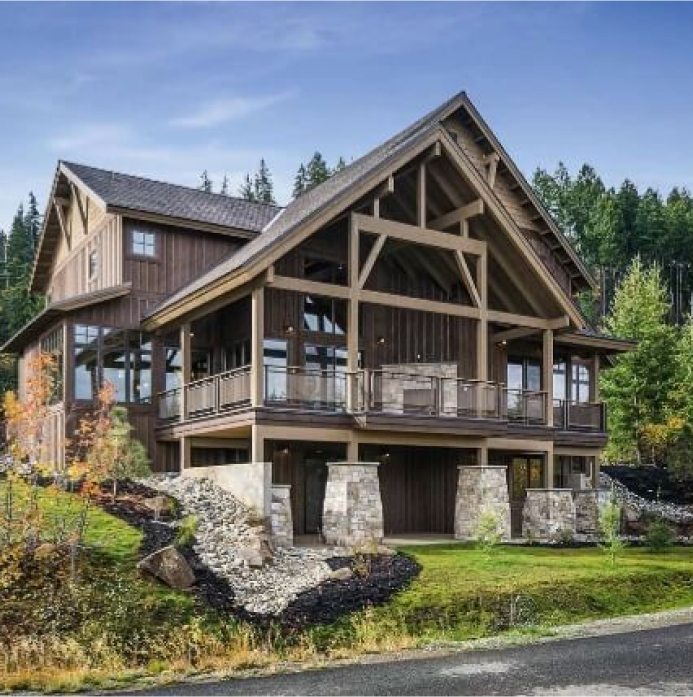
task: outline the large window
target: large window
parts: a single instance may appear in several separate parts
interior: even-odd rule
[[[266,339],[264,343],[265,396],[268,401],[285,401],[287,398],[287,364],[288,356],[286,340]]]
[[[149,232],[138,230],[131,230],[131,245],[130,250],[132,254],[140,256],[151,257],[156,257],[156,234],[153,232]]]
[[[304,330],[312,332],[318,332],[327,334],[344,335],[346,331],[346,301],[306,295],[304,301]]]
[[[180,387],[182,382],[182,355],[179,347],[168,347],[164,348],[165,362],[165,388],[167,391]],[[202,379],[211,375],[211,363],[209,350],[205,349],[191,349],[191,381]]]
[[[590,372],[589,368],[586,364],[582,363],[573,362],[571,376],[571,386],[572,400],[575,402],[585,403],[590,401]]]
[[[107,381],[114,385],[117,402],[138,403],[147,403],[151,401],[152,393],[152,355],[151,340],[148,334],[137,331],[120,330],[90,325],[74,325],[74,382],[75,398],[79,400],[94,400],[101,385]]]
[[[564,360],[555,360],[553,367],[553,399],[564,401],[566,398],[568,363]]]

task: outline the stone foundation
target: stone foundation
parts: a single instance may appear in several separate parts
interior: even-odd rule
[[[456,539],[463,540],[476,539],[482,517],[489,512],[496,516],[503,539],[509,539],[511,534],[510,525],[510,506],[506,472],[506,467],[498,466],[460,466],[459,469],[455,508],[454,530]]]
[[[576,512],[576,533],[581,534],[595,535],[599,533],[599,525],[600,513],[609,501],[610,492],[597,489],[586,489],[573,492]]]
[[[328,463],[328,476],[325,493],[323,513],[323,534],[326,544],[348,547],[357,547],[381,543],[383,536],[383,516],[378,474],[378,463],[357,462],[355,463]]]
[[[293,524],[290,493],[291,489],[291,485],[283,485],[273,484],[270,517],[270,528],[271,540],[274,545],[278,547],[282,546],[287,547],[293,546]]]
[[[528,489],[523,510],[522,532],[524,538],[542,541],[556,542],[560,541],[565,537],[572,537],[576,531],[576,511],[572,489]]]

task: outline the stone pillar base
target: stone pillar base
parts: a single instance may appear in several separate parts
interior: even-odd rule
[[[360,462],[328,463],[328,477],[326,485],[323,513],[323,536],[327,544],[348,547],[357,547],[381,543],[383,536],[383,516],[378,474],[378,463]]]
[[[291,489],[291,485],[284,485],[272,484],[272,496],[270,518],[270,531],[272,543],[276,546],[288,547],[293,546],[293,524],[290,493]]]
[[[572,537],[576,531],[576,512],[572,489],[528,489],[523,510],[522,533],[525,538],[543,541],[554,542],[560,541],[565,537]]]
[[[477,538],[481,521],[484,515],[491,513],[497,518],[499,530],[504,540],[510,539],[511,532],[510,523],[510,506],[506,470],[505,466],[460,466],[456,496],[454,530],[455,538],[459,540],[473,540]]]
[[[586,489],[574,491],[574,497],[576,512],[576,532],[579,534],[599,534],[599,523],[601,511],[608,504],[610,495],[608,491],[596,489]]]

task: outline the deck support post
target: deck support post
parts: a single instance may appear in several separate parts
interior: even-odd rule
[[[554,345],[554,337],[552,329],[544,329],[543,334],[542,361],[543,375],[542,388],[546,396],[545,407],[545,420],[548,427],[554,426],[553,393],[553,367]]]
[[[187,418],[187,386],[191,380],[191,344],[192,336],[190,323],[181,324],[180,333],[181,365],[180,405],[180,419],[183,423]]]
[[[250,400],[253,407],[262,406],[264,399],[264,286],[254,287],[251,296],[251,363],[250,386]]]

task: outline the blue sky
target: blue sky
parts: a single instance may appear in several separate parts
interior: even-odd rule
[[[244,173],[265,156],[274,175],[278,198],[286,202],[297,165],[319,148],[332,163],[340,156],[353,159],[461,89],[465,89],[526,175],[537,166],[554,167],[560,159],[573,168],[585,161],[594,164],[610,185],[630,176],[641,187],[693,186],[693,6],[687,4],[609,3],[324,3],[284,4],[264,3],[0,3],[0,227],[8,227],[16,207],[31,188],[44,205],[58,157],[193,186],[204,168],[218,183],[226,173],[235,192]]]

